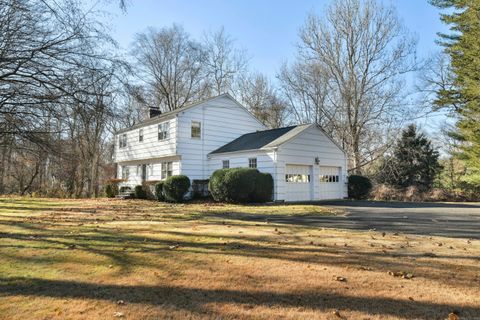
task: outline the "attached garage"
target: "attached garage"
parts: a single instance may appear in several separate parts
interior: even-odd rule
[[[319,199],[338,199],[343,198],[344,194],[344,183],[342,180],[341,167],[329,166],[319,166]]]
[[[312,166],[305,165],[301,165],[287,164],[285,168],[285,201],[307,201],[312,200],[313,185],[312,182]]]
[[[209,154],[211,172],[222,167],[249,167],[256,168],[262,172],[270,173],[274,180],[274,200],[290,202],[301,201],[312,201],[326,199],[340,199],[347,196],[347,189],[344,180],[346,176],[347,160],[346,153],[318,126],[313,124],[295,126],[255,132],[244,135]]]

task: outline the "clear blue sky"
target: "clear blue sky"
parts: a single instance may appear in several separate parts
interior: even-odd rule
[[[322,13],[331,1],[325,0],[148,0],[135,1],[131,0],[127,11],[124,15],[117,10],[111,22],[115,37],[122,47],[127,48],[131,42],[135,33],[143,31],[150,26],[159,28],[177,23],[181,24],[194,37],[200,37],[205,30],[215,30],[222,26],[236,41],[238,45],[246,49],[252,58],[251,64],[254,69],[265,73],[273,78],[281,63],[287,59],[293,59],[298,30],[309,12]],[[397,8],[399,16],[410,31],[418,37],[418,52],[420,57],[439,50],[435,42],[437,32],[446,29],[439,20],[439,10],[430,5],[427,0],[400,0],[396,1],[384,0],[388,4],[393,3]]]
[[[295,52],[295,45],[298,40],[298,30],[302,25],[307,15],[311,12],[322,15],[331,0],[136,0],[131,0],[126,13],[121,13],[113,0],[111,11],[114,16],[109,18],[114,37],[123,49],[128,49],[136,33],[144,31],[149,27],[159,28],[177,23],[182,25],[194,38],[200,38],[204,31],[215,30],[223,26],[229,35],[235,39],[237,45],[247,50],[251,58],[250,65],[252,69],[264,73],[273,80],[282,62],[293,59]],[[397,9],[398,16],[410,32],[418,38],[418,58],[425,58],[441,49],[435,42],[439,31],[446,31],[447,27],[440,22],[438,9],[430,5],[427,0],[380,0],[387,4],[393,4]],[[419,125],[433,136],[446,120],[446,116],[438,113],[416,121]],[[413,75],[407,81],[411,84]]]

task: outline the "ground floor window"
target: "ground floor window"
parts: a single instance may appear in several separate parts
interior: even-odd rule
[[[320,182],[329,183],[335,182],[339,182],[339,176],[337,175],[320,175]]]
[[[162,180],[167,178],[173,175],[173,171],[172,166],[173,168],[172,162],[162,162],[161,165],[161,178]]]
[[[249,160],[249,167],[252,168],[257,168],[257,158],[251,158],[247,159]]]
[[[229,160],[223,160],[222,163],[222,168],[224,169],[228,169],[230,167]]]
[[[122,179],[127,180],[128,180],[129,176],[129,167],[127,166],[122,166],[121,169],[121,175]]]
[[[305,183],[309,183],[310,181],[310,175],[300,174],[286,174],[286,182]]]

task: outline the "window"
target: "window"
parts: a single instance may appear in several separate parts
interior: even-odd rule
[[[249,160],[249,167],[252,168],[257,168],[257,158],[251,158],[247,159]]]
[[[228,169],[230,167],[229,160],[223,160],[222,163],[222,168],[224,169]]]
[[[291,183],[309,183],[310,181],[310,175],[300,174],[286,174],[286,180],[284,181]]]
[[[169,138],[169,121],[161,123],[158,126],[158,140],[164,140]]]
[[[125,134],[123,134],[119,136],[119,148],[125,148],[127,145],[127,135]]]
[[[123,166],[121,167],[122,171],[121,173],[122,179],[127,180],[129,179],[129,167],[127,166]]]
[[[339,176],[337,175],[320,175],[320,182],[326,183],[339,182]]]
[[[163,180],[171,176],[172,176],[172,162],[163,162],[161,165],[161,179]]]
[[[143,133],[143,129],[139,129],[139,134],[138,138],[139,142],[143,142],[143,137],[144,139]]]
[[[197,121],[192,121],[191,124],[191,138],[201,138],[201,123]]]

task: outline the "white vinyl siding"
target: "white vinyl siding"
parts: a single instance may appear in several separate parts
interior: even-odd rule
[[[177,153],[182,156],[181,165],[181,171],[191,179],[208,179],[211,173],[209,169],[207,155],[214,150],[228,143],[242,135],[248,133],[266,129],[264,125],[254,118],[244,107],[240,106],[233,100],[225,96],[221,96],[206,103],[194,107],[178,114],[178,126]],[[192,139],[191,134],[191,129],[192,121],[196,121],[201,123],[201,139]],[[242,167],[246,167],[249,161],[245,158]],[[221,158],[219,161],[216,169],[222,168]],[[230,158],[230,166],[234,166],[233,160]]]
[[[116,148],[115,153],[115,162],[122,164],[122,162],[135,161],[153,163],[152,159],[167,156],[171,156],[176,154],[176,145],[175,141],[176,133],[176,118],[172,118],[164,121],[169,123],[168,127],[169,129],[168,135],[169,139],[158,141],[158,123],[157,123],[142,127],[143,133],[143,141],[139,143],[139,129],[135,129],[118,135],[120,137],[125,134],[127,144],[125,148]]]

